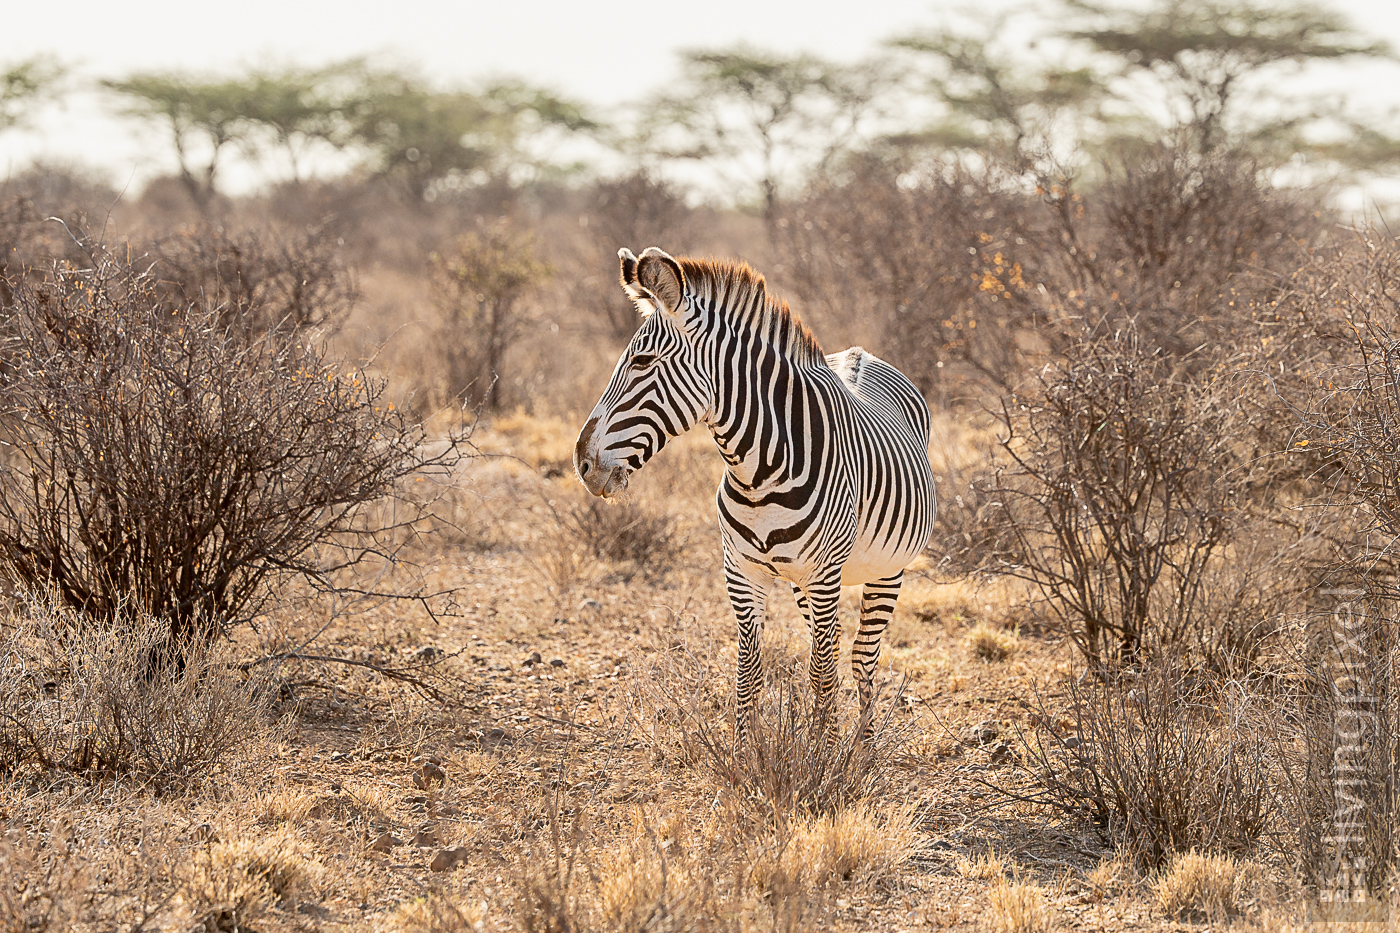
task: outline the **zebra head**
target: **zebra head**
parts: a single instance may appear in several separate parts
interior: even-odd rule
[[[713,396],[710,380],[705,374],[697,344],[698,309],[687,292],[685,274],[675,258],[654,247],[644,251],[640,259],[625,248],[620,250],[621,284],[642,315],[642,322],[617,364],[610,381],[575,442],[574,463],[579,478],[593,495],[605,497],[620,495],[627,488],[629,476],[640,468],[672,438],[686,432],[709,410]]]

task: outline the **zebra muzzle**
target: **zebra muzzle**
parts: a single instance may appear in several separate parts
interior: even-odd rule
[[[627,489],[630,470],[623,464],[603,465],[589,459],[580,459],[576,468],[578,476],[591,495],[607,498],[618,496]]]

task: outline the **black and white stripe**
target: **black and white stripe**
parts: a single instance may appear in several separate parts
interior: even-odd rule
[[[768,297],[763,278],[744,265],[674,258],[653,247],[639,257],[621,250],[622,283],[644,318],[578,438],[574,458],[578,475],[592,494],[611,497],[625,491],[629,478],[672,438],[702,422],[709,428],[727,465],[717,498],[728,590],[738,627],[738,733],[742,741],[762,678],[759,644],[767,593],[774,577],[790,582],[813,635],[810,674],[820,711],[828,709],[836,686],[837,602],[841,585],[863,585],[861,620],[851,659],[864,712],[869,705],[882,636],[893,614],[904,568],[929,541],[935,514],[935,494],[927,452],[930,414],[920,393],[897,369],[856,347],[827,357],[787,305]]]

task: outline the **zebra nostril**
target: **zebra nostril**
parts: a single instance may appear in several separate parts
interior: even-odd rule
[[[590,467],[587,461],[581,461],[578,467],[579,474],[581,478],[586,477],[590,469]]]

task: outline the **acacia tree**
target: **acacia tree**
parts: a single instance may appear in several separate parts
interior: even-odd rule
[[[915,77],[944,109],[930,126],[895,138],[895,143],[945,150],[972,150],[989,154],[1023,172],[1052,152],[1058,134],[1079,143],[1097,116],[1097,107],[1107,90],[1092,68],[1026,61],[1026,56],[1000,46],[996,39],[1007,30],[1009,16],[998,16],[984,31],[970,32],[949,27],[892,39],[891,46],[911,54],[916,66]]]
[[[1087,0],[1063,0],[1075,23],[1062,34],[1084,43],[1108,60],[1117,96],[1143,110],[1166,101],[1168,130],[1180,130],[1193,150],[1202,153],[1243,142],[1265,143],[1293,137],[1297,129],[1320,115],[1295,108],[1244,106],[1265,96],[1278,105],[1281,97],[1261,83],[1312,62],[1391,55],[1387,44],[1362,38],[1343,15],[1305,2],[1287,6],[1232,0],[1162,0],[1145,12],[1107,6]],[[1149,91],[1139,94],[1140,83],[1146,81]]]
[[[599,127],[578,104],[548,91],[518,82],[498,83],[476,93],[463,90],[438,91],[431,88],[415,77],[398,71],[365,72],[361,96],[348,111],[351,139],[368,154],[371,169],[382,176],[399,179],[416,201],[429,196],[435,185],[454,184],[463,187],[509,177],[513,168],[531,163],[530,140],[546,130],[587,131]]]
[[[685,52],[680,90],[648,101],[633,144],[647,158],[701,160],[719,171],[744,175],[743,187],[755,186],[769,229],[776,220],[783,181],[797,170],[818,168],[858,141],[865,124],[877,118],[895,80],[889,70],[875,62],[844,68],[809,55],[784,56],[743,46],[726,49]]]
[[[340,149],[350,142],[350,125],[346,118],[347,111],[355,106],[360,92],[359,74],[364,66],[360,60],[351,60],[316,69],[287,68],[252,72],[242,80],[244,87],[241,104],[241,115],[249,130],[245,140],[253,150],[276,149],[285,155],[294,183],[300,183],[306,159],[317,149]]]
[[[56,93],[65,70],[54,61],[42,57],[35,57],[0,70],[0,132],[21,125],[29,116],[34,106]]]
[[[104,86],[128,100],[126,114],[163,125],[175,150],[180,178],[196,205],[203,211],[209,210],[216,192],[215,183],[221,156],[228,145],[247,138],[248,86],[240,80],[202,80],[174,73],[134,74],[122,80],[104,81]]]

